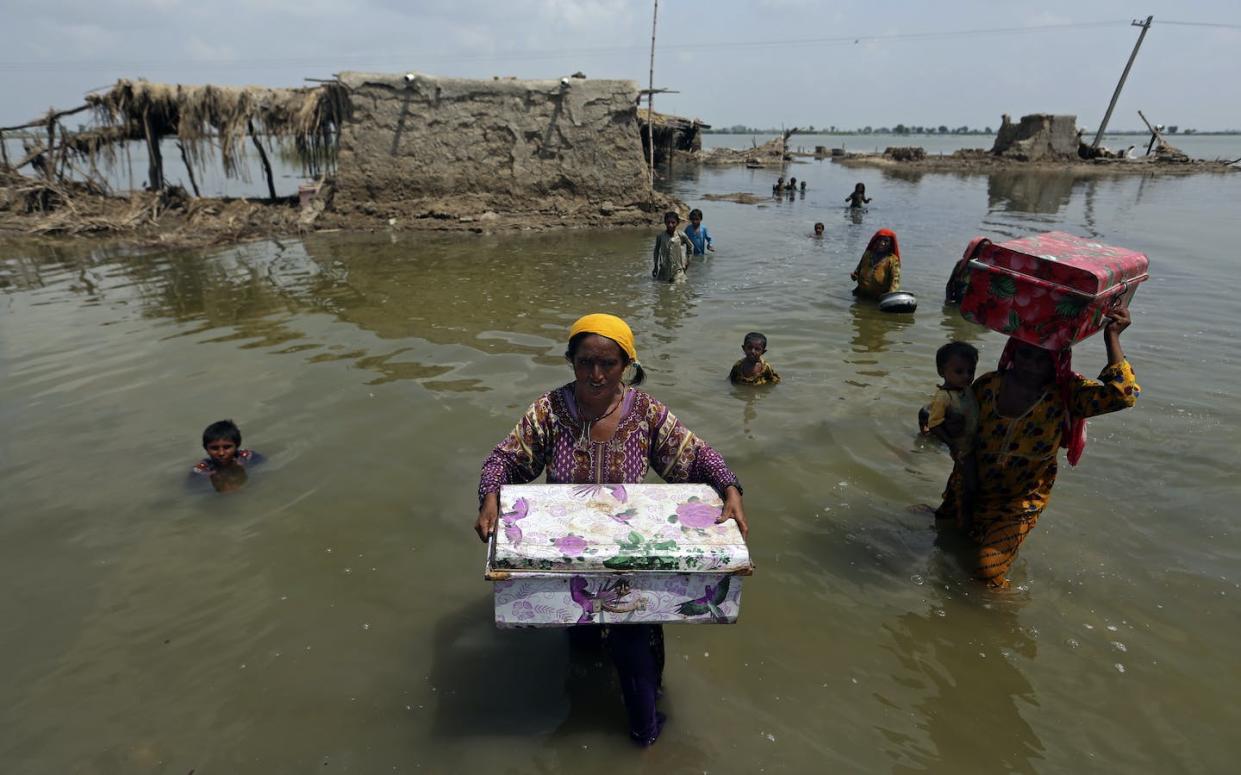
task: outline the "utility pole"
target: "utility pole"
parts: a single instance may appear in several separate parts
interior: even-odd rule
[[[1092,144],[1092,149],[1098,147],[1134,61],[1146,34],[1150,27],[1153,20],[1153,15],[1149,15],[1144,21],[1133,20],[1130,26],[1140,26],[1142,30],[1137,40],[1126,65]]]
[[[656,29],[658,9],[658,0],[654,0],[654,7],[652,29],[648,99],[648,114],[647,118],[648,126],[649,174],[649,184],[652,192],[654,188],[655,160],[653,129],[653,98],[654,94],[653,75],[655,52]]]

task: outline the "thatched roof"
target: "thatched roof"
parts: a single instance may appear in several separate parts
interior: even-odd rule
[[[661,113],[652,111],[650,123],[656,129],[690,130],[694,128],[709,129],[710,125],[696,118],[690,118]],[[638,112],[638,118],[641,126],[646,126],[648,114],[646,109],[639,107]]]
[[[99,123],[125,139],[138,140],[146,138],[148,133],[155,137],[177,136],[190,160],[201,169],[210,144],[218,144],[225,174],[229,177],[244,176],[243,144],[249,134],[262,134],[275,141],[291,145],[305,166],[314,171],[331,164],[340,125],[348,113],[348,100],[343,87],[333,82],[307,88],[232,87],[208,85],[179,85],[120,79],[112,88],[86,96],[87,104],[93,108]]]

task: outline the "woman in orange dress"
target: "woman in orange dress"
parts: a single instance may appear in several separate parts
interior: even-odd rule
[[[1121,347],[1119,335],[1130,323],[1128,310],[1118,308],[1111,313],[1104,331],[1108,361],[1096,382],[1072,371],[1068,349],[1055,353],[1010,338],[997,370],[981,376],[971,386],[979,406],[979,424],[975,445],[978,485],[965,530],[977,548],[974,560],[976,577],[991,587],[1008,587],[1007,575],[1020,547],[1046,507],[1056,477],[1058,448],[1067,447],[1069,463],[1075,466],[1085,446],[1085,419],[1133,406],[1141,390]],[[953,471],[940,508],[936,511],[937,525],[947,529],[956,527],[959,465]]]

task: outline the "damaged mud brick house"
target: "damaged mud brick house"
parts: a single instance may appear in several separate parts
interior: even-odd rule
[[[637,85],[630,81],[573,79],[551,80],[476,80],[435,77],[421,74],[393,75],[342,73],[338,79],[349,95],[350,113],[339,138],[336,206],[341,209],[375,207],[416,217],[448,218],[492,212],[553,211],[568,215],[588,211],[649,210],[653,203],[641,148],[636,106]]]

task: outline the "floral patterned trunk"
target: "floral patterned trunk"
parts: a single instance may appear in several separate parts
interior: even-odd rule
[[[1127,307],[1139,284],[1147,279],[1148,260],[1145,255],[1123,248],[1109,246],[1061,232],[1052,232],[998,244],[976,239],[963,281],[965,288],[959,309],[964,318],[1042,348],[1058,351],[1091,336],[1103,327],[1106,314],[1117,306]]]
[[[590,624],[647,623],[735,623],[739,614],[742,577],[753,572],[748,551],[734,521],[716,524],[723,502],[711,486],[690,484],[603,485],[503,485],[500,494],[500,523],[489,546],[485,577],[494,582],[496,624],[501,627],[557,627]]]

